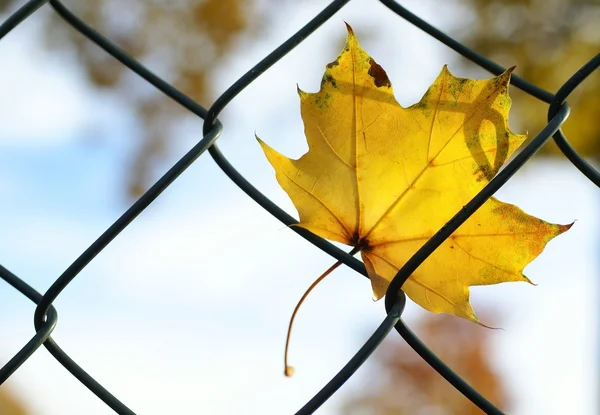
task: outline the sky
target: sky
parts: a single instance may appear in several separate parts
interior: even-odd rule
[[[261,209],[221,173],[207,154],[199,159],[73,281],[55,302],[60,321],[52,336],[69,355],[136,413],[294,413],[340,369],[384,318],[383,302],[372,302],[369,281],[343,266],[313,292],[301,311],[294,330],[290,358],[297,371],[292,379],[283,378],[283,348],[289,315],[300,295],[333,261]],[[123,102],[106,94],[98,95],[87,85],[73,58],[46,54],[35,42],[44,9],[0,42],[4,76],[0,77],[0,190],[1,263],[41,292],[130,205],[121,192],[134,125]],[[525,269],[537,287],[517,283],[472,289],[474,307],[491,307],[501,315],[503,329],[491,333],[494,361],[515,401],[514,414],[596,414],[598,331],[598,241],[600,199],[598,190],[567,162],[539,159],[526,166],[496,195],[502,200],[519,205],[529,213],[555,223],[577,222],[570,231],[550,243],[543,254]],[[456,56],[375,2],[353,1],[308,39],[245,90],[227,107],[222,116],[225,129],[218,144],[233,164],[264,193],[294,216],[294,210],[253,138],[255,133],[288,156],[300,156],[306,149],[296,90],[317,91],[325,65],[336,57],[345,32],[343,20],[352,25],[363,47],[387,70],[399,102],[405,107],[417,101],[445,63],[452,63]],[[34,415],[111,414],[110,410],[57,363],[44,349],[40,349],[6,383],[8,389],[24,400]],[[323,2],[309,1],[300,5],[286,4],[259,40],[242,42],[213,83],[221,92],[322,8]],[[33,304],[0,281],[0,360],[8,360],[33,334]],[[318,413],[330,415],[376,375],[364,366]],[[202,123],[193,119],[183,126],[168,157],[174,162],[201,137]],[[426,2],[410,7],[447,31],[458,23]],[[410,302],[404,317],[410,325],[424,313]]]

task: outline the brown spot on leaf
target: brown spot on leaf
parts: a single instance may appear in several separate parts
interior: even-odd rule
[[[387,87],[391,87],[391,83],[384,69],[371,58],[370,58],[369,62],[370,66],[368,73],[374,80],[375,85],[378,87],[386,86]]]
[[[334,67],[335,66],[339,65],[338,59],[337,59],[332,62],[327,64],[326,67],[330,69]]]
[[[450,85],[452,95],[456,97],[458,95],[462,93],[463,93],[465,86],[469,84],[469,79],[463,78],[454,78],[456,79],[456,83],[450,83],[449,87]]]
[[[494,177],[495,173],[492,169],[488,162],[487,164],[483,164],[479,165],[475,172],[477,182],[485,181],[489,181]]]
[[[332,75],[328,74],[327,74],[323,77],[322,84],[322,85],[327,82],[331,83],[331,84],[334,88],[337,87],[337,84],[335,80]]]

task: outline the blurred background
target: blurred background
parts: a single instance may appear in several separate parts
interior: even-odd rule
[[[52,336],[70,356],[136,413],[294,413],[341,368],[384,318],[383,302],[372,303],[369,281],[346,268],[337,271],[308,298],[295,325],[290,358],[297,371],[292,379],[283,378],[283,348],[289,315],[303,290],[334,261],[284,227],[231,184],[206,153],[75,279],[56,301],[60,321]],[[202,121],[183,110],[69,27],[46,5],[1,41],[0,112],[0,262],[41,292],[140,195],[202,136]],[[552,141],[497,194],[500,199],[518,205],[531,214],[555,223],[577,222],[524,271],[538,286],[507,284],[472,289],[474,308],[486,323],[504,330],[489,330],[453,317],[428,314],[409,303],[404,318],[429,347],[501,409],[512,414],[599,414],[598,303],[600,192],[563,158]],[[254,139],[254,133],[289,156],[300,156],[306,149],[296,90],[317,91],[325,65],[339,55],[345,36],[344,20],[352,25],[363,47],[385,68],[404,107],[418,100],[446,62],[457,76],[487,78],[487,74],[374,1],[354,0],[233,100],[220,117],[225,129],[219,143],[226,156],[252,183],[290,213],[296,215]],[[327,1],[203,0],[168,1],[90,0],[64,2],[71,10],[155,72],[207,107],[219,94],[326,6]],[[454,0],[441,3],[429,0],[403,2],[421,17],[507,67],[517,65],[515,73],[553,92],[600,49],[600,1]],[[478,410],[417,357],[393,332],[371,359],[318,413],[327,414],[476,414]],[[111,414],[110,410],[41,348],[0,389],[1,414]],[[563,129],[574,147],[598,167],[600,78],[596,72],[568,99],[574,111]],[[11,358],[33,334],[33,303],[0,281],[0,363]],[[512,87],[511,129],[535,136],[546,122],[546,106]],[[0,0],[2,19],[24,3],[16,0]]]

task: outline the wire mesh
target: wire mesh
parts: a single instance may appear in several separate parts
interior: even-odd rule
[[[337,0],[332,2],[301,29],[267,56],[232,85],[207,109],[150,71],[80,19],[58,0],[30,0],[5,20],[0,27],[1,39],[46,3],[73,28],[173,100],[203,120],[203,138],[174,165],[59,276],[45,293],[40,294],[24,281],[0,265],[0,278],[36,304],[34,316],[35,335],[0,369],[0,385],[6,380],[43,345],[57,361],[109,407],[119,414],[135,413],[107,390],[63,351],[50,335],[58,323],[58,314],[52,304],[60,294],[87,265],[97,255],[171,184],[179,175],[207,150],[216,163],[235,184],[268,212],[288,226],[298,222],[262,194],[235,169],[219,149],[216,142],[223,129],[217,117],[235,96],[311,34],[351,0]],[[538,99],[548,104],[548,124],[503,170],[428,241],[418,251],[399,271],[389,286],[385,299],[387,315],[376,331],[339,373],[296,413],[312,414],[346,382],[367,359],[393,327],[422,358],[461,393],[487,414],[503,413],[468,384],[424,345],[401,319],[406,299],[401,287],[412,272],[491,196],[511,178],[543,144],[552,137],[566,157],[594,184],[600,188],[600,173],[589,164],[573,149],[560,129],[570,110],[566,100],[579,84],[600,66],[600,53],[578,70],[554,95],[512,74],[511,84]],[[393,0],[379,0],[391,11],[494,75],[504,72],[504,68],[438,30]],[[299,227],[289,227],[295,232],[325,252],[359,273],[367,275],[362,262],[323,239]]]

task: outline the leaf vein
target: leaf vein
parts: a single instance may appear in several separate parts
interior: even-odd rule
[[[416,279],[414,275],[411,275],[407,281],[410,281],[437,295],[452,305],[456,307],[456,304],[448,298],[442,294],[427,286]],[[396,269],[396,273],[400,268],[383,257],[370,251],[369,250],[369,254],[377,257],[388,264],[390,266]]]
[[[288,175],[283,168],[279,164],[280,171],[295,185],[300,189],[311,196],[329,212],[335,220],[339,223],[342,228],[346,233],[346,237],[351,241],[351,234],[339,217],[335,214],[331,208],[330,208],[321,200],[313,193],[306,189],[302,186],[293,178]]]
[[[454,245],[456,246],[464,252],[471,258],[477,261],[479,261],[493,268],[505,273],[513,275],[522,275],[520,274],[522,273],[504,269],[485,260],[474,255],[461,246],[454,239]]]
[[[338,160],[348,167],[352,169],[355,168],[343,159],[339,153],[335,150],[329,141],[326,137],[324,133],[321,129],[319,125],[316,125],[317,128],[327,146]]]
[[[423,175],[436,159],[443,151],[456,135],[475,114],[477,109],[491,97],[501,86],[499,86],[493,92],[475,106],[472,114],[467,118],[463,122],[435,156],[425,165],[421,171],[412,182],[394,201],[384,213],[381,218],[378,219],[372,227],[366,234],[365,238],[367,238],[380,224],[386,216],[390,214],[393,209],[400,203],[408,191],[412,188],[419,178]],[[429,142],[428,144],[428,154],[429,152]],[[436,111],[437,113],[437,106]],[[431,141],[431,134],[430,139]]]

